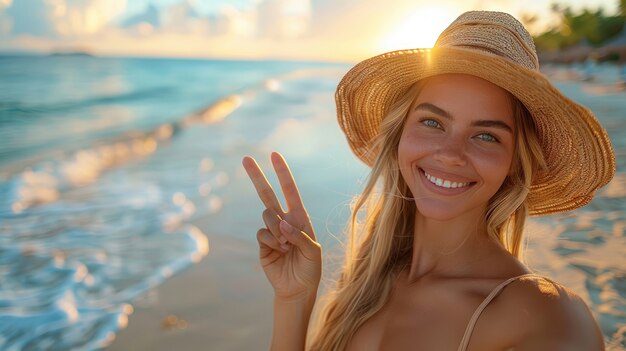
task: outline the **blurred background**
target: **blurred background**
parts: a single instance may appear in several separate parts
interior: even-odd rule
[[[531,219],[528,228],[527,260],[531,268],[570,287],[586,301],[599,322],[609,350],[626,350],[626,164],[626,0],[493,1],[265,0],[0,0],[0,350],[201,350],[265,350],[271,334],[272,292],[259,266],[255,231],[262,226],[261,205],[239,162],[244,155],[255,156],[276,188],[268,153],[277,149],[288,159],[325,251],[324,288],[331,284],[341,260],[344,228],[351,199],[361,190],[368,170],[352,155],[335,121],[334,90],[341,77],[358,61],[390,50],[433,46],[438,34],[461,13],[470,9],[507,11],[522,21],[534,36],[544,73],[569,97],[591,108],[609,132],[617,157],[617,176],[588,206],[570,213]]]

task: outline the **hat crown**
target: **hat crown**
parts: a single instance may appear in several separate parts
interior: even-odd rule
[[[531,35],[517,19],[507,13],[486,11],[470,11],[461,15],[441,33],[434,47],[453,47],[474,50],[496,55],[533,70],[539,70],[539,63],[534,42]]]

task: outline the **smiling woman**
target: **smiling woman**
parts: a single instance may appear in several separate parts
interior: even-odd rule
[[[434,45],[438,35],[455,17],[455,13],[459,12],[447,7],[430,5],[426,7],[415,8],[411,13],[405,13],[405,16],[390,24],[391,30],[386,33],[381,39],[378,48],[382,51],[388,51],[414,47],[429,48]]]
[[[607,184],[615,175],[615,157],[608,135],[591,111],[563,96],[541,73],[532,37],[518,20],[503,12],[473,11],[462,14],[440,34],[433,48],[388,52],[357,63],[343,78],[336,89],[337,119],[354,154],[372,169],[362,194],[355,200],[348,229],[345,262],[334,288],[328,292],[310,330],[308,321],[316,302],[322,267],[321,248],[285,160],[275,152],[271,159],[289,208],[285,212],[258,165],[248,156],[242,162],[267,210],[262,213],[265,224],[257,233],[261,265],[274,290],[274,333],[271,350],[479,350],[533,350],[604,351],[601,331],[584,301],[572,291],[549,278],[534,273],[523,263],[524,227],[527,215],[546,215],[572,210],[588,204],[597,189]],[[435,31],[445,13],[416,13],[396,37],[417,45]]]

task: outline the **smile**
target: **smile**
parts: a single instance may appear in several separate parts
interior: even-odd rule
[[[435,177],[425,172],[424,173],[426,177],[429,181],[437,186],[444,188],[453,189],[466,187],[470,185],[472,183],[468,182],[457,182]]]

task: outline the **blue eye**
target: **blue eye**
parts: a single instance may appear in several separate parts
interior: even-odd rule
[[[499,142],[499,140],[497,138],[490,134],[486,133],[482,133],[477,136],[480,140],[488,142]]]
[[[441,126],[436,120],[430,119],[425,119],[421,121],[421,123],[428,127],[437,128],[441,128]]]

